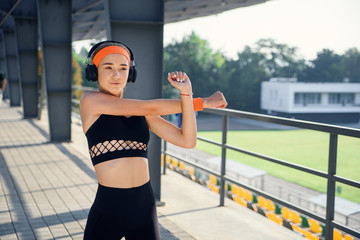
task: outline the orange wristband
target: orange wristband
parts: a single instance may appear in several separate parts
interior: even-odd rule
[[[203,101],[201,97],[197,98],[195,98],[193,99],[194,111],[202,111],[203,109]]]

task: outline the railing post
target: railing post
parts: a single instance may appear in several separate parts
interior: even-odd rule
[[[326,220],[325,239],[328,240],[332,240],[333,238],[333,232],[332,221],[334,220],[335,200],[335,186],[336,182],[334,180],[334,176],[336,173],[337,148],[338,135],[336,134],[331,133],[330,136],[329,156],[328,169],[327,190],[327,195],[326,216]]]
[[[222,122],[222,143],[221,162],[221,170],[220,189],[220,206],[224,206],[225,194],[225,183],[226,165],[226,148],[225,146],[227,142],[227,138],[228,122],[228,117],[227,115],[223,115]]]

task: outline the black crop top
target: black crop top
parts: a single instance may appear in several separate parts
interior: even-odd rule
[[[134,116],[128,117],[122,116],[106,115],[102,114],[92,125],[87,131],[85,135],[86,135],[88,143],[90,155],[93,165],[106,161],[118,158],[129,157],[143,157],[147,158],[147,146],[149,139],[149,131],[145,116]]]

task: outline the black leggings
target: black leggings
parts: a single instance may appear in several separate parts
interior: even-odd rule
[[[100,240],[104,239],[109,240],[119,240],[124,237],[128,240],[156,240],[160,239],[159,228],[157,218],[155,200],[150,182],[149,182],[141,186],[132,188],[115,188],[103,186],[99,184],[95,200],[90,210],[84,234],[84,240],[88,240],[93,239]]]

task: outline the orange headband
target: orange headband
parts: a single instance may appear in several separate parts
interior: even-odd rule
[[[93,64],[97,67],[102,59],[106,56],[110,54],[120,54],[124,56],[125,56],[129,63],[129,67],[130,65],[130,57],[128,52],[123,48],[119,46],[109,46],[105,47],[98,52],[96,54],[93,58]]]

